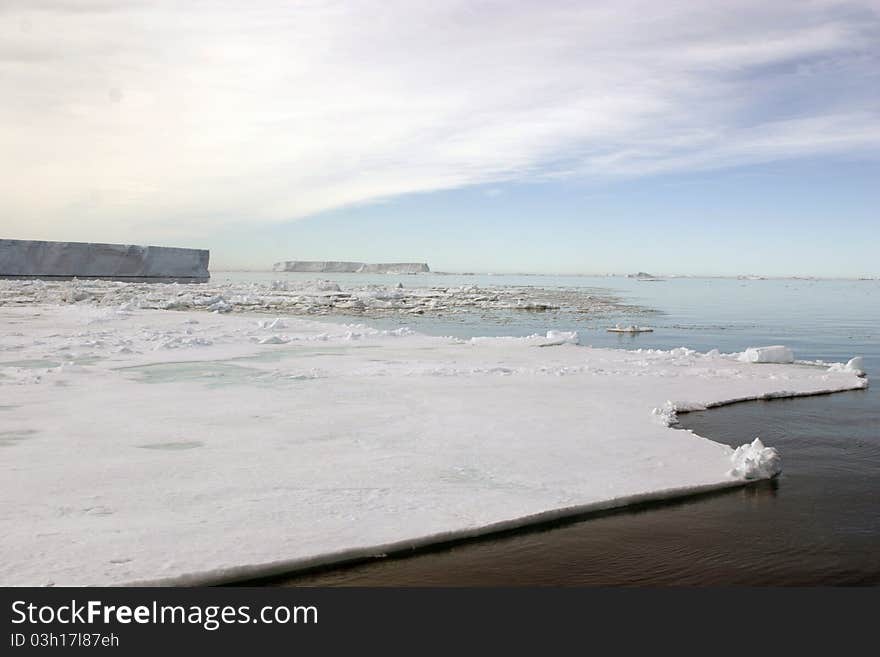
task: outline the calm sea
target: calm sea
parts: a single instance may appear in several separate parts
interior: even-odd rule
[[[773,585],[880,584],[880,386],[866,390],[819,397],[747,403],[681,416],[681,425],[720,442],[737,445],[759,436],[782,452],[785,472],[777,479],[736,490],[664,504],[651,505],[397,558],[308,574],[279,581],[289,585]],[[357,319],[376,326],[405,325],[426,333],[445,335],[524,335],[549,329],[578,330],[583,344],[630,349],[688,347],[700,350],[740,351],[751,345],[785,344],[793,348],[797,358],[842,361],[864,355],[869,376],[880,377],[880,281],[671,279],[651,283],[622,278],[528,276],[385,276],[325,275],[345,284],[524,286],[596,288],[620,297],[621,301],[656,311],[627,311],[613,316],[519,313],[504,317],[479,315],[370,320]],[[649,324],[656,332],[621,336],[604,332],[605,327],[616,322]],[[270,280],[280,278],[315,278],[304,274],[218,274],[213,280]]]

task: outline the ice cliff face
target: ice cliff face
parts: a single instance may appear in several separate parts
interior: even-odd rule
[[[273,271],[320,273],[370,273],[393,274],[408,274],[425,273],[431,271],[426,263],[369,263],[338,261],[284,261],[273,264]]]
[[[15,240],[0,239],[0,277],[62,277],[132,279],[170,279],[207,280],[210,276],[208,269],[209,251],[205,250],[150,246],[90,243]]]

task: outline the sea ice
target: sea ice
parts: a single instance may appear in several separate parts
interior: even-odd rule
[[[763,347],[751,347],[747,349],[739,355],[739,359],[743,362],[750,363],[766,363],[789,364],[794,362],[794,355],[789,347],[778,345]]]
[[[788,364],[759,366],[717,353],[701,354],[689,349],[621,351],[577,346],[575,335],[555,332],[523,338],[454,339],[284,317],[284,336],[263,314],[146,310],[134,305],[119,314],[122,292],[105,306],[91,300],[65,305],[11,302],[0,307],[0,325],[13,329],[0,334],[0,437],[1,487],[0,585],[222,582],[389,552],[458,537],[474,536],[573,514],[736,485],[778,473],[778,454],[758,442],[736,449],[669,426],[677,413],[748,399],[811,394],[867,387],[855,371]],[[171,291],[142,291],[142,304],[167,299]]]
[[[635,325],[622,326],[618,324],[612,327],[606,329],[607,332],[622,333],[635,333],[652,332],[655,330],[650,327],[646,327]]]
[[[544,344],[543,346],[552,346],[564,344],[578,344],[579,340],[579,334],[575,331],[570,331],[548,330],[545,337],[549,342]]]
[[[731,457],[733,467],[730,472],[730,476],[747,480],[771,478],[781,473],[781,458],[774,448],[764,446],[760,438],[755,438],[752,443],[743,445],[737,448]]]
[[[369,316],[442,314],[476,310],[492,313],[529,312],[587,313],[594,316],[625,311],[629,314],[644,314],[646,309],[622,304],[618,299],[593,289],[517,287],[442,286],[347,285],[343,288],[336,282],[325,280],[278,280],[265,283],[251,283],[214,281],[198,284],[123,283],[96,280],[70,281],[0,280],[0,306],[38,303],[113,306],[125,312],[135,308],[175,310],[205,310],[218,313],[237,312],[270,312],[274,314],[319,315],[334,313],[361,314]]]
[[[865,376],[864,361],[863,357],[854,357],[845,364],[839,363],[830,364],[829,371],[840,372],[851,372],[859,376]]]

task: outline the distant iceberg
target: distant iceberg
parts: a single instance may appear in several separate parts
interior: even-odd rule
[[[427,263],[370,263],[339,261],[300,261],[292,260],[275,263],[272,271],[287,272],[324,273],[366,273],[389,274],[406,274],[429,273],[430,269]]]

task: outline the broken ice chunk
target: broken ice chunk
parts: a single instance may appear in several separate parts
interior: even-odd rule
[[[779,345],[759,347],[749,347],[739,355],[738,360],[742,362],[753,363],[776,363],[785,364],[794,362],[794,356],[792,350],[785,346]]]
[[[767,479],[777,476],[781,471],[781,458],[776,449],[764,446],[760,438],[756,437],[752,443],[743,445],[737,448],[730,457],[733,467],[728,474],[735,478],[748,480]]]

